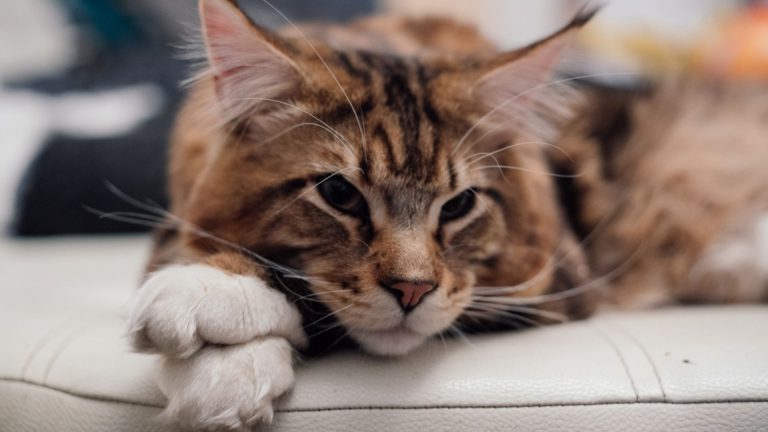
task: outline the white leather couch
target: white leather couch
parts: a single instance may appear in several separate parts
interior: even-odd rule
[[[768,431],[768,306],[741,306],[737,307],[681,308],[638,313],[604,314],[589,321],[520,332],[435,342],[401,360],[382,360],[351,351],[300,363],[296,388],[282,400],[271,431],[433,431],[442,430],[551,431],[568,430],[613,431],[625,430],[736,431]],[[159,415],[165,401],[152,381],[156,358],[129,352],[123,336],[127,302],[136,285],[148,246],[146,237],[0,242],[0,431],[174,431]]]

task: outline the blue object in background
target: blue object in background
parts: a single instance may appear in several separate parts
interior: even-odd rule
[[[17,195],[12,233],[19,236],[35,236],[65,234],[93,234],[138,231],[145,231],[146,227],[100,218],[85,210],[85,206],[108,212],[136,210],[105,187],[107,183],[113,184],[129,196],[166,205],[165,184],[165,168],[168,136],[183,94],[179,83],[188,76],[189,65],[180,59],[174,47],[182,41],[179,22],[193,13],[196,0],[60,0],[80,31],[80,55],[73,68],[61,75],[28,82],[14,83],[13,87],[54,95],[76,91],[85,93],[120,88],[137,84],[152,84],[163,90],[165,105],[158,116],[130,133],[108,138],[87,138],[59,135],[49,136],[28,166]],[[343,22],[358,16],[373,13],[374,0],[271,0],[272,4],[293,21]],[[283,27],[287,22],[262,0],[241,0],[242,7],[260,24],[272,27]]]
[[[89,37],[94,37],[101,43],[107,46],[123,45],[137,42],[141,36],[141,31],[134,17],[127,13],[121,5],[121,0],[62,0],[65,9],[69,11],[74,23],[87,33]]]

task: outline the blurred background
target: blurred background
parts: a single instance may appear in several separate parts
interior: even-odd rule
[[[189,66],[180,54],[187,37],[194,34],[197,21],[195,0],[3,0],[0,4],[0,224],[5,234],[16,237],[127,232],[148,229],[99,217],[87,208],[109,212],[134,210],[114,192],[115,188],[138,200],[167,204],[164,188],[167,137],[183,93],[180,83],[188,74]],[[633,86],[641,78],[670,73],[689,73],[728,79],[768,79],[768,1],[721,0],[611,0],[582,35],[578,58],[570,64],[567,74],[603,74],[598,81],[610,86]],[[474,24],[502,48],[513,48],[530,42],[560,27],[585,1],[566,0],[271,0],[273,5],[292,20],[342,22],[373,13],[450,16]],[[258,23],[274,28],[285,25],[284,19],[262,0],[240,0],[241,4]]]

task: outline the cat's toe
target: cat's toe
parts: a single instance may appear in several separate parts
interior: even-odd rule
[[[305,336],[301,326],[301,317],[297,309],[289,303],[283,294],[272,289],[256,277],[231,274],[207,265],[196,264],[169,266],[153,274],[141,287],[129,323],[129,337],[133,346],[139,351],[158,352],[180,358],[186,358],[194,354],[206,343],[231,345],[247,342],[257,337],[268,336],[281,336],[297,346],[305,345]]]
[[[198,335],[194,309],[200,298],[205,295],[200,284],[182,277],[185,273],[176,271],[176,267],[171,267],[152,275],[140,288],[128,322],[128,337],[135,350],[146,352],[159,352],[181,358],[187,358],[199,350],[205,344]]]
[[[161,390],[169,398],[165,414],[184,427],[194,430],[248,430],[257,423],[270,423],[273,416],[273,401],[293,385],[292,351],[288,342],[281,338],[267,338],[253,341],[247,344],[227,347],[206,347],[193,357],[183,360],[167,359],[162,367],[159,383]]]
[[[164,315],[155,315],[149,313],[130,319],[128,336],[131,344],[134,349],[141,352],[158,352],[178,358],[187,358],[193,355],[205,344],[198,336],[193,322],[176,320],[174,316]]]

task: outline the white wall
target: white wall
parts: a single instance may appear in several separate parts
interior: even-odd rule
[[[509,48],[527,43],[547,34],[566,22],[571,15],[584,4],[605,4],[593,25],[618,32],[636,30],[648,30],[667,37],[684,39],[693,37],[718,14],[739,2],[735,0],[614,0],[602,1],[556,0],[379,0],[382,8],[390,12],[415,16],[434,14],[449,16],[477,25],[485,34],[502,47]]]
[[[49,0],[0,0],[0,86],[3,80],[26,78],[53,73],[64,69],[74,58],[74,47],[75,32],[68,23],[57,2]]]
[[[508,48],[519,46],[544,35],[561,24],[567,10],[574,10],[578,3],[571,0],[521,0],[517,1],[501,0],[380,0],[381,7],[384,11],[411,16],[438,15],[445,16],[476,25],[484,34],[501,47]]]

